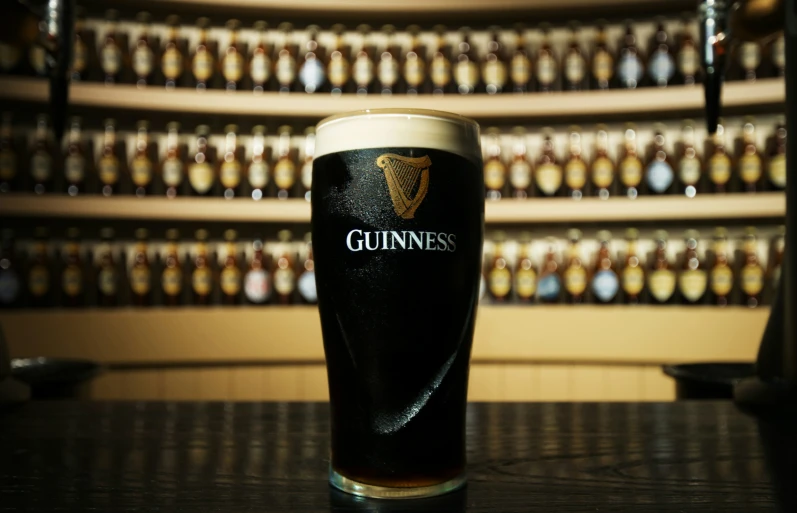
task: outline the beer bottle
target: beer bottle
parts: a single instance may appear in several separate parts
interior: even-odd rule
[[[452,77],[451,50],[445,39],[446,31],[446,27],[442,25],[436,25],[433,29],[436,34],[437,46],[430,63],[430,77],[432,84],[434,94],[443,94],[451,92]]]
[[[585,194],[585,189],[587,181],[587,167],[582,157],[582,149],[580,128],[573,125],[570,129],[569,139],[570,145],[569,156],[564,168],[564,179],[566,187],[567,195],[578,200],[582,198]]]
[[[237,90],[241,88],[241,84],[244,74],[244,47],[239,41],[239,33],[241,24],[239,20],[233,19],[227,21],[225,26],[230,35],[230,39],[222,57],[221,68],[226,90]]]
[[[646,281],[645,274],[641,261],[637,253],[637,246],[639,235],[639,231],[633,228],[628,228],[625,233],[627,244],[624,266],[621,272],[621,282],[625,303],[630,304],[637,304],[641,303]]]
[[[72,81],[79,81],[88,79],[89,61],[89,46],[94,47],[95,43],[86,30],[85,21],[85,9],[76,5],[75,12],[74,40],[73,49],[72,64],[70,70],[70,76]],[[3,67],[6,72],[14,68],[19,60],[19,54],[17,50],[12,56],[10,60],[0,58],[0,62],[6,63]]]
[[[271,171],[270,166],[265,156],[265,127],[261,125],[253,127],[252,152],[252,156],[247,171],[247,175],[249,183],[252,189],[252,199],[259,200],[263,198],[270,178]]]
[[[147,242],[149,235],[148,230],[141,228],[136,230],[134,235],[136,240],[134,247],[133,254],[132,265],[130,269],[130,279],[131,303],[135,306],[148,306],[151,304],[152,276],[151,267],[149,262]]]
[[[131,53],[132,68],[135,75],[137,87],[142,87],[151,83],[153,73],[155,68],[154,63],[155,58],[149,34],[150,29],[151,15],[147,12],[140,12],[136,17],[136,21],[141,27],[141,31],[133,46]]]
[[[22,50],[22,45],[20,41],[8,41],[4,40],[0,42],[0,74],[7,75],[17,74],[24,70],[20,69]],[[78,20],[82,22],[84,18],[84,14],[76,8],[76,25]]]
[[[537,298],[540,303],[558,303],[561,289],[561,279],[556,258],[555,249],[557,243],[556,239],[549,237],[547,241],[548,243],[548,248],[539,272],[539,278],[537,286]]]
[[[117,32],[118,28],[118,11],[111,9],[106,12],[106,32],[102,43],[99,52],[100,67],[103,73],[105,83],[108,84],[119,82],[120,76],[122,69],[122,50],[120,44],[120,36]]]
[[[570,25],[571,34],[567,52],[563,62],[564,89],[568,91],[578,91],[587,89],[588,85],[587,63],[578,38],[578,32],[581,26],[576,22],[571,22]]]
[[[168,306],[175,306],[181,303],[183,287],[183,274],[179,254],[179,231],[175,229],[170,229],[166,231],[167,244],[165,249],[164,264],[161,277],[161,285],[163,293],[163,303]]]
[[[629,19],[626,23],[625,34],[620,41],[618,45],[617,70],[618,81],[621,88],[632,89],[639,87],[644,76],[644,65],[642,59],[641,52],[637,45],[636,37],[633,30],[632,22]]]
[[[596,256],[593,276],[592,281],[592,292],[597,303],[602,304],[614,303],[620,288],[619,278],[613,261],[610,252],[611,233],[606,230],[602,230],[597,233],[597,238],[599,242],[599,248]]]
[[[215,57],[212,52],[208,38],[208,33],[210,25],[210,21],[207,17],[202,17],[197,20],[196,24],[199,29],[199,40],[193,54],[191,65],[195,86],[199,90],[203,90],[208,88],[214,76],[216,66]]]
[[[64,174],[67,186],[66,192],[71,196],[75,196],[82,192],[85,192],[85,184],[87,172],[87,162],[81,139],[81,119],[75,116],[70,119],[70,130],[68,136],[68,142],[64,164]]]
[[[526,130],[522,127],[515,127],[513,130],[513,155],[510,167],[510,182],[512,189],[512,196],[516,198],[527,198],[531,193],[532,167],[527,155]]]
[[[112,228],[107,227],[100,230],[100,244],[96,250],[98,255],[97,260],[97,294],[99,306],[108,307],[116,306],[118,302],[118,292],[119,274],[114,257],[112,248],[114,232]]]
[[[739,174],[741,178],[745,192],[757,192],[761,190],[761,185],[763,174],[763,167],[762,160],[758,151],[755,130],[754,119],[748,116],[745,120],[742,131],[742,153],[738,160]]]
[[[37,194],[42,194],[52,190],[53,174],[53,153],[48,126],[48,119],[46,115],[40,114],[37,118],[37,125],[30,163],[30,175],[34,184],[33,191]]]
[[[386,25],[381,28],[386,37],[386,45],[384,49],[381,53],[376,67],[377,83],[377,89],[384,95],[390,95],[396,92],[396,88],[399,80],[399,67],[398,58],[393,39],[395,28],[391,25]]]
[[[785,124],[785,120],[781,115],[778,119],[775,129],[774,140],[768,158],[768,168],[767,173],[770,186],[775,189],[780,190],[785,189],[787,180],[786,165],[786,142],[787,132]]]
[[[161,59],[161,66],[165,81],[165,85],[168,90],[174,88],[179,84],[184,72],[184,59],[178,38],[179,26],[180,20],[178,16],[173,15],[166,18],[168,29],[165,43]]]
[[[274,166],[274,179],[277,189],[277,197],[280,199],[286,199],[293,196],[296,182],[296,165],[291,153],[291,140],[292,128],[289,126],[281,126],[278,130],[277,157],[277,161]]]
[[[654,233],[656,247],[650,272],[648,276],[648,286],[650,293],[652,303],[657,304],[665,304],[671,302],[674,295],[676,283],[676,278],[675,273],[670,264],[667,252],[667,243],[668,235],[666,231],[659,230]]]
[[[293,89],[297,73],[297,61],[295,55],[295,46],[291,44],[291,33],[293,26],[289,23],[281,23],[277,29],[282,33],[283,45],[276,56],[275,74],[279,87],[279,92],[288,92]]]
[[[35,38],[30,44],[28,50],[28,60],[30,69],[33,75],[40,77],[45,77],[48,75],[47,58],[47,51],[39,38]]]
[[[311,199],[312,177],[314,152],[315,152],[315,127],[312,126],[305,129],[305,137],[304,141],[305,145],[304,154],[304,159],[301,170],[301,177],[304,199],[309,202]]]
[[[721,122],[717,127],[717,130],[713,137],[713,153],[708,162],[708,174],[713,193],[724,193],[728,192],[728,187],[731,177],[731,160],[727,153],[725,146],[724,128]]]
[[[543,129],[544,135],[541,153],[536,163],[536,168],[534,172],[538,195],[547,196],[555,196],[559,193],[563,180],[563,171],[557,160],[554,149],[553,140],[553,131],[549,128]]]
[[[729,304],[734,282],[733,271],[729,262],[729,252],[727,232],[724,228],[716,228],[714,235],[714,264],[710,273],[710,285],[712,296],[712,303],[721,306],[726,306]]]
[[[484,57],[481,71],[487,94],[502,93],[507,81],[507,67],[503,47],[500,41],[499,35],[500,27],[493,26],[488,29],[491,35],[490,40],[487,45],[487,52]]]
[[[486,194],[486,199],[497,200],[503,198],[507,174],[506,166],[501,158],[500,132],[496,127],[487,128],[487,142],[485,146],[487,157],[484,163],[484,175]]]
[[[758,255],[757,238],[755,228],[750,227],[746,229],[743,246],[744,248],[744,264],[741,270],[741,287],[743,294],[743,303],[750,308],[755,308],[761,304],[761,296],[765,283],[763,266],[759,262]]]
[[[242,175],[242,164],[239,157],[239,149],[237,141],[237,136],[238,126],[233,124],[225,126],[225,148],[223,158],[219,167],[219,178],[224,190],[223,196],[227,199],[231,199],[240,194],[240,186]]]
[[[28,305],[32,307],[47,307],[52,306],[53,302],[52,266],[48,257],[47,244],[48,231],[46,227],[37,227],[34,231],[34,242],[28,256],[29,259],[27,271]]]
[[[237,255],[238,251],[236,245],[237,231],[230,229],[224,232],[224,238],[226,242],[226,254],[223,266],[220,273],[220,286],[222,294],[222,304],[233,305],[239,304],[242,281],[242,274],[237,262]]]
[[[320,48],[317,39],[319,27],[312,25],[307,28],[309,34],[309,38],[305,45],[305,52],[302,63],[299,69],[298,77],[304,91],[308,93],[313,93],[321,90],[326,81],[325,71],[320,53]]]
[[[403,74],[406,85],[406,94],[415,95],[426,92],[426,73],[427,65],[425,57],[425,49],[421,42],[419,36],[421,28],[416,25],[407,26],[407,31],[410,35],[410,47],[404,58],[403,69]]]
[[[84,303],[84,279],[83,268],[80,256],[80,251],[79,240],[80,233],[77,228],[72,227],[66,230],[66,240],[64,248],[64,265],[61,276],[62,294],[62,305],[68,307],[81,307]]]
[[[511,78],[513,92],[518,93],[524,93],[529,91],[532,77],[532,65],[526,49],[527,42],[525,34],[525,26],[519,22],[515,26],[516,40],[515,49],[511,59],[510,80]]]
[[[21,303],[21,291],[19,269],[14,249],[14,234],[11,229],[5,228],[0,233],[0,309],[18,307]]]
[[[277,303],[283,305],[292,304],[294,301],[294,293],[296,285],[296,272],[294,268],[294,262],[293,253],[291,249],[291,241],[292,235],[289,230],[281,230],[278,234],[280,244],[278,248],[278,256],[275,262],[273,273],[273,280]]]
[[[648,59],[648,75],[653,85],[660,87],[665,87],[671,84],[675,75],[676,67],[675,60],[673,54],[673,42],[665,28],[663,18],[659,18],[657,22],[657,28],[651,39],[648,47],[650,52]]]
[[[213,274],[209,257],[207,244],[208,236],[207,230],[201,229],[196,231],[195,235],[196,241],[196,254],[194,260],[194,267],[191,278],[193,294],[194,304],[199,305],[209,305],[211,301],[211,297],[213,290]]]
[[[597,33],[592,56],[591,71],[591,83],[592,89],[605,90],[610,88],[614,74],[615,64],[614,59],[608,48],[605,28],[606,20],[598,20]]]
[[[305,234],[306,252],[302,271],[297,280],[297,288],[302,301],[307,304],[317,304],[317,293],[314,266],[314,261],[311,238],[311,233]]]
[[[258,238],[253,241],[253,256],[249,268],[244,277],[244,291],[247,302],[251,304],[264,304],[268,302],[271,296],[271,280],[270,275],[267,271],[263,253],[263,242]]]
[[[143,120],[138,122],[137,129],[135,153],[130,165],[130,172],[135,191],[136,196],[142,197],[151,194],[154,174],[154,164],[150,155],[153,153],[151,150],[148,133],[149,123]]]
[[[642,180],[642,161],[638,155],[637,148],[636,131],[633,125],[627,123],[624,136],[625,140],[623,154],[619,164],[619,172],[623,195],[627,196],[632,199],[637,197],[639,193],[638,189]]]
[[[193,161],[188,165],[188,179],[195,195],[203,196],[209,194],[213,187],[215,180],[214,170],[212,164],[208,139],[211,131],[207,125],[199,125],[196,130],[196,149]]]
[[[8,192],[14,190],[16,184],[18,172],[18,155],[14,141],[12,129],[12,116],[11,112],[3,112],[2,117],[2,123],[0,126],[0,193]]]
[[[686,249],[682,269],[678,280],[679,288],[684,304],[701,304],[706,294],[708,283],[708,279],[707,274],[700,260],[697,249],[698,245],[699,233],[695,230],[687,230],[684,235]]]
[[[770,58],[773,68],[772,76],[779,77],[785,77],[785,38],[784,33],[781,32],[770,45]]]
[[[649,154],[649,158],[645,173],[647,186],[651,194],[667,194],[671,192],[674,181],[675,175],[671,161],[665,148],[664,127],[660,125],[655,128],[655,133]]]
[[[369,25],[363,24],[356,27],[362,43],[360,49],[355,56],[352,68],[352,73],[356,88],[357,95],[364,95],[369,94],[372,90],[375,75],[373,57],[372,53],[373,49],[369,39],[371,28]]]
[[[343,40],[344,26],[340,24],[336,24],[331,28],[335,36],[335,42],[329,57],[327,65],[327,75],[328,75],[332,94],[338,95],[344,92],[348,92],[348,86],[351,75],[351,70],[349,61],[346,54]]]
[[[493,257],[488,272],[488,288],[494,303],[502,303],[507,302],[511,299],[512,282],[512,278],[508,263],[504,254],[505,234],[502,232],[497,232],[494,236],[494,246]]]
[[[581,254],[580,240],[581,240],[581,231],[576,229],[572,229],[567,231],[567,237],[570,242],[570,247],[568,253],[568,259],[563,273],[564,277],[564,286],[568,303],[576,304],[584,302],[588,280],[587,273]]]
[[[549,40],[550,24],[541,24],[540,29],[542,32],[542,41],[535,58],[535,73],[537,81],[537,91],[542,92],[549,92],[557,90],[558,86],[558,64]]]
[[[516,264],[514,279],[514,286],[517,300],[522,303],[534,303],[537,286],[537,274],[532,262],[532,252],[531,235],[527,232],[522,232],[519,238],[519,252]]]
[[[785,248],[785,226],[780,226],[772,244],[771,256],[769,260],[769,266],[768,273],[771,286],[771,290],[775,291],[779,284]]]
[[[737,48],[737,57],[739,69],[738,76],[739,79],[749,81],[755,81],[758,76],[759,69],[761,65],[761,47],[760,43],[751,41],[744,41],[739,44]]]
[[[598,125],[595,138],[595,150],[590,170],[590,174],[593,187],[593,195],[598,196],[602,199],[609,199],[615,180],[615,165],[608,153],[609,144],[607,127],[603,125]]]
[[[699,192],[702,173],[702,161],[697,151],[695,144],[695,134],[693,122],[689,120],[684,122],[682,130],[682,149],[678,167],[679,187],[678,192],[683,194],[688,197],[693,197]]]
[[[97,170],[103,196],[110,196],[118,192],[121,164],[118,157],[115,124],[115,120],[111,119],[105,119],[104,124],[103,147],[97,165]]]
[[[476,92],[480,79],[476,53],[474,48],[470,45],[470,28],[464,26],[461,30],[463,33],[463,38],[459,45],[456,60],[453,69],[454,80],[457,90],[461,94],[472,94]]]
[[[180,152],[179,129],[181,125],[177,122],[172,122],[167,125],[166,152],[164,158],[161,164],[161,173],[163,181],[166,187],[166,196],[171,198],[178,195],[183,180],[184,170],[184,164]]]
[[[266,90],[272,73],[272,63],[269,50],[267,49],[265,41],[265,35],[268,24],[264,21],[256,21],[253,28],[258,32],[257,44],[254,48],[249,62],[249,74],[252,81],[252,87],[255,92],[262,92]]]
[[[680,83],[686,85],[692,85],[698,82],[701,67],[699,50],[695,41],[692,35],[692,24],[686,17],[683,22],[678,44],[679,49],[677,55],[677,70]]]

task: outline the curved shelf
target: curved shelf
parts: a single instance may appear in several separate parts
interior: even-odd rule
[[[166,90],[160,87],[138,88],[132,85],[111,85],[84,82],[71,84],[70,104],[77,107],[163,112],[250,116],[319,118],[345,111],[382,108],[422,108],[447,111],[481,119],[569,120],[599,116],[612,117],[645,114],[700,114],[704,109],[704,92],[701,86],[677,86],[661,89],[615,90],[516,95],[512,94],[471,97],[454,95],[440,96],[415,96],[343,95],[264,92],[257,94],[247,91],[228,92],[219,90],[198,91],[191,89]],[[759,110],[768,106],[781,105],[785,100],[785,81],[777,79],[761,79],[753,83],[731,82],[723,87],[723,107],[728,110],[743,107]],[[6,77],[0,80],[0,99],[19,101],[42,102],[48,99],[48,84],[41,79]]]
[[[601,199],[588,197],[578,201],[567,198],[487,201],[485,219],[489,223],[545,223],[671,220],[775,218],[785,216],[785,196],[781,193],[761,193],[755,194],[703,195],[691,199],[679,196]],[[8,217],[108,219],[221,221],[234,222],[310,222],[310,203],[302,199],[252,201],[247,198],[234,199],[186,197],[180,198],[119,196],[110,198],[95,196],[70,197],[61,195],[41,196],[30,194],[13,193],[0,196],[0,216]]]

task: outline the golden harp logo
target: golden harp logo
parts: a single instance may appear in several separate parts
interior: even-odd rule
[[[423,201],[428,191],[430,158],[426,156],[415,158],[406,157],[394,154],[383,154],[377,158],[376,163],[384,172],[396,214],[404,219],[413,219],[415,212]]]

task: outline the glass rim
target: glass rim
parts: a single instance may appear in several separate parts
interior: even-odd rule
[[[406,108],[380,108],[378,109],[366,109],[344,112],[328,116],[317,123],[316,128],[317,133],[323,127],[342,120],[361,117],[366,118],[381,117],[402,117],[406,116],[412,118],[432,119],[451,122],[465,126],[472,126],[478,128],[479,124],[473,119],[454,113],[430,109]]]

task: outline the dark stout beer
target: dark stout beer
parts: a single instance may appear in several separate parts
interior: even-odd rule
[[[331,405],[331,484],[347,492],[374,497],[416,497],[442,494],[464,484],[467,379],[478,291],[483,234],[484,188],[478,125],[463,117],[430,111],[388,109],[334,116],[318,124],[312,186],[312,233],[319,306],[327,363]]]

